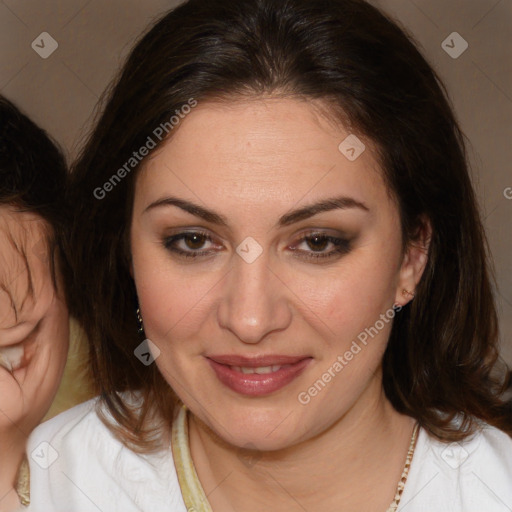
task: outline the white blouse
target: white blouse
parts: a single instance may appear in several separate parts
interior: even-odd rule
[[[75,407],[42,424],[32,433],[28,444],[31,478],[31,504],[26,512],[187,512],[180,489],[170,447],[156,454],[142,455],[134,453],[117,440],[99,419],[95,411],[96,398]],[[494,427],[485,424],[474,436],[460,443],[444,444],[420,429],[414,455],[398,512],[512,512],[512,438]]]

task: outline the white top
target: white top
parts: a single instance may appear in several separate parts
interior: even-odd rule
[[[31,476],[31,503],[29,512],[187,512],[180,490],[170,448],[157,454],[139,455],[128,449],[114,437],[99,419],[95,411],[96,398],[73,408],[42,424],[31,435],[28,446]],[[413,512],[512,512],[512,439],[504,433],[485,424],[475,436],[460,443],[444,444],[431,437],[423,429],[419,430],[416,448],[398,511]]]

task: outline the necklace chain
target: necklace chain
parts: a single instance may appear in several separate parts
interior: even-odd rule
[[[183,405],[172,425],[172,435],[171,446],[179,483],[186,509],[198,512],[213,512],[201,485],[190,454],[188,428],[188,410]],[[396,512],[401,499],[414,453],[419,425],[417,422],[414,427],[405,463],[402,474],[397,486],[394,499],[388,508],[386,512]]]

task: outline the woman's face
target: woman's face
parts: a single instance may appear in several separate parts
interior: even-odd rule
[[[161,352],[155,361],[166,380],[199,420],[230,444],[266,450],[282,448],[310,438],[329,428],[357,403],[374,404],[382,399],[380,366],[394,315],[393,305],[409,302],[402,289],[414,290],[424,263],[424,252],[412,248],[403,253],[398,209],[389,195],[368,141],[364,140],[366,148],[359,156],[351,138],[338,148],[351,133],[326,121],[309,103],[291,99],[260,99],[230,104],[201,103],[184,120],[172,139],[148,161],[137,179],[131,230],[133,269],[146,335]]]
[[[49,408],[58,387],[66,360],[69,337],[68,312],[61,296],[56,291],[51,277],[47,244],[48,230],[46,224],[39,216],[26,212],[19,212],[7,206],[1,206],[0,211],[0,407],[0,429],[11,429],[28,434],[40,421]]]

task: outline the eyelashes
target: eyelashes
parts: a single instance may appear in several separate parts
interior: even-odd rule
[[[299,244],[291,248],[294,252],[301,251],[306,258],[321,259],[338,257],[349,252],[351,247],[350,241],[346,239],[332,236],[321,232],[319,233],[313,233],[303,237],[299,240]],[[298,246],[305,245],[312,251],[306,251],[297,249]],[[329,251],[325,251],[326,247],[330,247],[332,248]]]
[[[351,251],[351,241],[345,238],[333,236],[321,231],[313,231],[301,237],[288,248],[296,258],[315,261],[340,258],[339,257]],[[203,231],[189,231],[179,233],[166,237],[162,240],[163,246],[174,255],[183,259],[204,259],[213,256],[216,252],[220,252],[225,248],[220,244],[216,244],[210,235]]]
[[[198,250],[207,242],[213,244],[213,240],[207,233],[199,231],[192,231],[190,232],[184,232],[164,238],[163,243],[165,248],[169,251],[183,257],[190,258],[196,258],[212,254],[212,250]],[[191,244],[194,247],[190,247]]]

